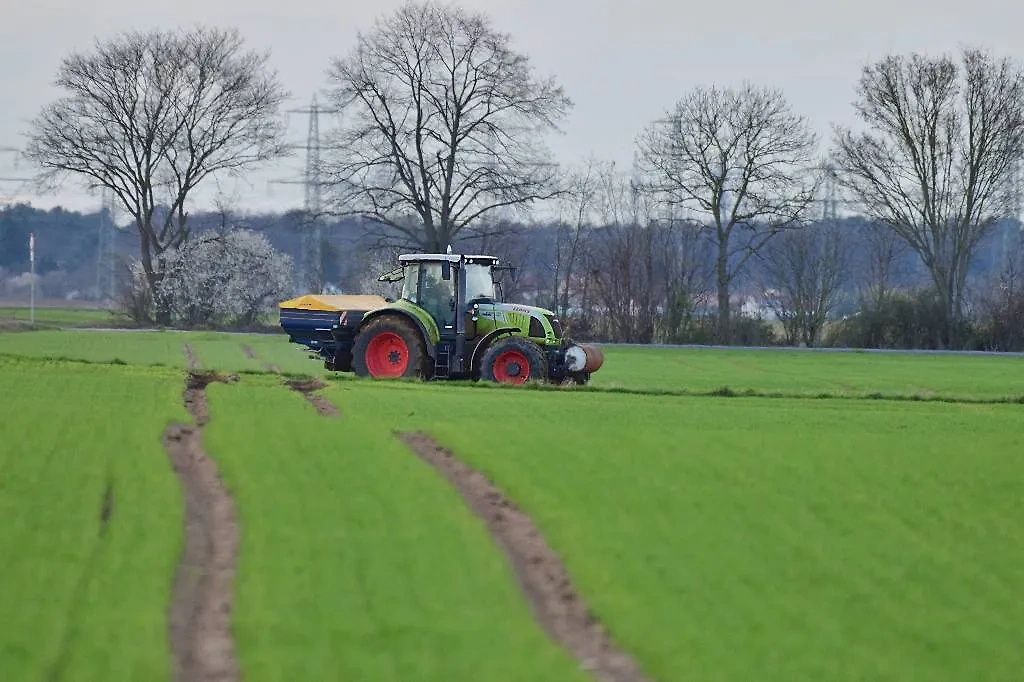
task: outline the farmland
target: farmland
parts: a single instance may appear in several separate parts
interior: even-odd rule
[[[170,679],[172,662],[165,619],[181,542],[183,508],[177,481],[159,442],[168,423],[190,421],[182,405],[187,344],[202,367],[237,374],[237,380],[205,387],[209,416],[201,441],[239,509],[239,542],[232,623],[239,667],[248,680],[321,679],[589,679],[569,654],[549,638],[517,586],[517,574],[458,492],[395,435],[422,431],[489,478],[528,515],[563,562],[575,588],[615,640],[653,680],[1013,679],[1024,665],[1024,609],[1016,596],[1024,587],[1020,494],[1024,481],[1024,368],[1020,358],[617,348],[606,348],[606,365],[587,389],[534,391],[486,386],[368,382],[332,375],[318,393],[341,413],[323,417],[271,372],[325,376],[324,370],[278,336],[172,332],[44,331],[0,334],[0,385],[5,404],[0,459],[0,555],[8,588],[0,599],[0,667],[18,679]],[[113,513],[101,514],[106,488],[114,490]],[[134,646],[117,647],[127,627]]]
[[[0,668],[10,680],[85,679],[169,679],[164,600],[160,598],[170,583],[181,538],[179,490],[158,440],[168,420],[185,418],[179,399],[181,379],[172,372],[128,367],[108,367],[0,359],[0,385],[6,410],[0,425],[0,506],[0,570],[5,588],[0,591]]]

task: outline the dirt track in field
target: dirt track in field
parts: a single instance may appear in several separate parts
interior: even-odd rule
[[[234,502],[222,483],[215,462],[204,452],[201,440],[202,427],[210,421],[205,389],[211,381],[234,382],[238,377],[199,372],[194,369],[189,373],[183,399],[195,422],[193,426],[174,424],[165,431],[163,443],[181,484],[185,503],[185,544],[175,575],[169,619],[171,647],[175,682],[234,682],[240,679],[231,626],[233,587],[238,552],[238,520]],[[186,344],[185,351],[191,369],[199,366],[198,360]]]
[[[190,345],[186,343],[183,346],[183,351],[186,357],[187,367],[190,370],[197,370],[202,366]]]
[[[485,521],[493,537],[508,559],[536,618],[552,639],[567,649],[594,678],[603,682],[647,682],[646,678],[631,657],[617,649],[572,585],[566,570],[558,556],[548,545],[529,517],[523,512],[483,475],[459,460],[424,433],[400,433],[399,437],[411,450],[434,467],[459,491],[470,508]]]
[[[304,396],[307,401],[313,405],[319,415],[327,417],[338,417],[340,414],[336,406],[326,398],[314,392],[320,389],[325,388],[327,384],[315,378],[309,378],[311,379],[291,380],[285,382],[288,387]]]
[[[241,349],[244,355],[248,358],[259,362],[259,357],[252,348],[252,347],[247,344],[241,344]],[[275,374],[281,374],[280,368],[271,363],[263,363],[264,368],[268,371]]]

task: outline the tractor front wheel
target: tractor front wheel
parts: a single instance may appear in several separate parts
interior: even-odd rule
[[[543,381],[547,379],[547,363],[544,354],[536,344],[520,337],[505,337],[493,343],[486,351],[481,361],[481,378],[499,383],[524,384],[530,380]]]
[[[371,320],[359,333],[355,341],[352,353],[352,364],[356,376],[378,378],[424,377],[425,358],[426,354],[422,334],[411,324],[392,315]]]

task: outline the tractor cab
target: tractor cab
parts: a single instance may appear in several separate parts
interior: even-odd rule
[[[383,282],[403,282],[400,298],[415,304],[427,312],[436,323],[441,336],[455,335],[458,325],[457,317],[468,315],[474,304],[493,303],[499,300],[494,279],[494,270],[499,267],[499,259],[494,256],[453,254],[449,251],[444,254],[425,253],[421,254],[404,254],[399,256],[399,267],[381,275],[378,279]]]

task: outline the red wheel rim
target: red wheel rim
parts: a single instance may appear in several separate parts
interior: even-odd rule
[[[398,335],[392,332],[383,332],[374,337],[368,345],[366,353],[366,364],[371,377],[399,377],[403,375],[408,367],[409,357],[408,347],[403,339]]]
[[[492,367],[494,376],[496,380],[503,383],[522,384],[530,379],[530,366],[528,358],[521,351],[510,350],[500,353],[495,359]]]

